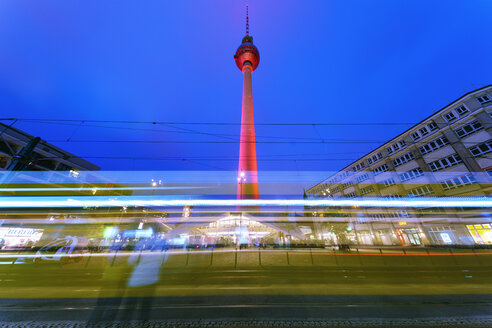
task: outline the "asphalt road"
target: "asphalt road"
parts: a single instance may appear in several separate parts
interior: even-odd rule
[[[65,322],[79,323],[120,320],[127,322],[137,318],[160,322],[199,320],[212,321],[256,320],[286,322],[303,322],[313,320],[336,322],[340,325],[362,320],[384,323],[392,322],[394,326],[404,326],[403,319],[408,324],[448,320],[446,326],[461,322],[472,327],[492,322],[492,281],[492,259],[490,253],[438,252],[430,255],[426,252],[377,254],[373,253],[357,253],[335,254],[324,251],[299,250],[294,252],[278,251],[236,251],[219,252],[179,252],[130,254],[126,253],[88,255],[79,262],[62,265],[58,262],[48,263],[32,263],[28,260],[9,261],[5,256],[2,260],[7,264],[0,265],[0,322],[18,323]]]

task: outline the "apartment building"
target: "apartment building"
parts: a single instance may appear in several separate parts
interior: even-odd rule
[[[339,198],[378,197],[392,198],[407,197],[462,196],[489,196],[492,192],[492,86],[486,86],[464,95],[401,134],[397,136],[308,190],[309,196]],[[369,244],[407,244],[420,245],[426,243],[449,244],[492,244],[492,232],[487,213],[478,213],[472,210],[454,209],[418,209],[412,210],[397,208],[391,209],[367,210],[363,213],[352,210],[337,210],[337,216],[351,217],[359,233],[354,242]]]

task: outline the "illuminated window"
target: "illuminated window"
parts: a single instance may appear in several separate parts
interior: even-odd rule
[[[492,244],[492,230],[490,224],[477,224],[473,225],[469,225],[465,226],[467,227],[475,242],[475,243],[480,244]]]

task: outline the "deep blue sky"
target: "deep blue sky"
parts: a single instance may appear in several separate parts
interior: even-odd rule
[[[240,122],[242,75],[234,64],[233,55],[244,34],[244,1],[221,0],[131,1],[41,1],[5,0],[0,2],[0,99],[1,117],[55,119],[202,122]],[[492,1],[441,1],[407,1],[249,0],[251,32],[261,55],[260,67],[252,75],[256,123],[417,122],[469,91],[491,83],[492,23]],[[19,121],[16,126],[83,157],[137,157],[137,160],[88,158],[105,169],[165,170],[170,169],[236,169],[237,163],[239,126],[208,126],[90,123],[66,125]],[[273,144],[258,143],[259,170],[337,170],[408,127],[402,125],[389,127],[359,126],[278,127],[257,126],[258,141],[303,141],[292,137],[318,142],[322,139],[369,140],[375,143]],[[81,143],[76,140],[201,141],[234,141],[229,144],[115,143]],[[168,157],[195,159],[184,161],[142,160]],[[227,135],[221,137],[193,133],[196,131]],[[225,157],[226,160],[205,161],[204,157]],[[313,161],[294,161],[294,159],[324,159]],[[283,161],[266,161],[271,159],[287,159]]]

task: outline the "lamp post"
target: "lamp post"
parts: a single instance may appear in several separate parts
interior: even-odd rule
[[[240,199],[242,199],[244,198],[243,191],[243,184],[244,184],[246,180],[245,176],[245,172],[241,172],[240,175],[241,176],[237,178],[237,180],[240,186]]]
[[[237,179],[238,183],[240,186],[240,199],[244,199],[244,196],[243,185],[246,181],[245,174],[245,172],[240,172],[240,176]],[[240,211],[240,219],[239,232],[238,241],[240,247],[240,245],[242,234],[242,211]]]
[[[154,194],[155,190],[155,187],[157,187],[161,185],[162,184],[162,180],[156,180],[152,179],[151,182],[151,186],[154,187],[154,189],[152,191],[152,195]]]

